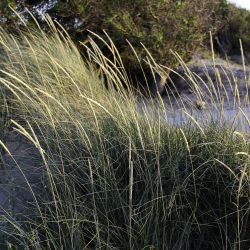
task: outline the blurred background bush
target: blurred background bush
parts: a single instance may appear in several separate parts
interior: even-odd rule
[[[74,41],[78,44],[86,40],[90,30],[102,36],[104,29],[108,33],[118,48],[125,62],[125,66],[133,72],[134,68],[137,64],[126,39],[132,44],[141,58],[145,58],[146,53],[141,44],[145,45],[157,62],[174,68],[177,64],[176,58],[171,54],[170,50],[177,51],[184,61],[190,60],[195,53],[204,53],[209,47],[209,31],[213,33],[216,51],[223,56],[227,53],[231,54],[239,52],[239,40],[241,37],[246,54],[250,51],[250,13],[246,10],[238,8],[224,0],[107,0],[2,0],[0,3],[0,17],[1,25],[12,31],[20,27],[21,23],[9,7],[10,6],[24,17],[27,23],[32,24],[32,20],[27,11],[28,8],[38,19],[41,25],[44,25],[42,13],[47,13],[54,19],[61,23],[67,30]]]

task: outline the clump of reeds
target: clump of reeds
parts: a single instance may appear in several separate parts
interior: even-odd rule
[[[133,96],[129,88],[125,92],[122,86],[129,85],[129,79],[114,44],[110,40],[107,45],[114,54],[113,61],[103,55],[92,39],[89,49],[90,60],[84,61],[76,47],[64,32],[59,32],[51,22],[53,33],[47,36],[43,31],[22,34],[17,38],[1,31],[0,38],[4,57],[1,63],[1,85],[9,92],[8,101],[9,109],[15,111],[12,117],[13,128],[31,141],[40,153],[44,167],[41,193],[33,193],[34,201],[26,205],[30,212],[28,217],[16,216],[8,210],[3,218],[7,223],[3,236],[4,244],[38,249],[234,249],[249,244],[248,230],[249,226],[249,181],[250,145],[245,135],[227,126],[223,127],[208,120],[205,128],[190,115],[190,122],[182,126],[171,126],[163,118],[168,111],[161,98],[156,102],[151,98],[148,104],[144,103],[138,108],[137,98]],[[97,75],[93,62],[101,68],[108,84],[108,89],[104,88],[103,79]],[[154,70],[158,66],[151,60]]]

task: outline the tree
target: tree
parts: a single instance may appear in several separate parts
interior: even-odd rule
[[[175,57],[171,54],[170,50],[177,51],[185,61],[189,60],[195,51],[203,49],[209,40],[208,36],[210,31],[216,33],[218,29],[222,27],[224,22],[223,9],[227,5],[225,0],[122,0],[46,0],[42,1],[36,0],[30,0],[10,1],[4,0],[0,6],[0,10],[7,19],[8,26],[16,25],[16,20],[7,8],[7,3],[11,4],[17,11],[26,17],[29,23],[33,23],[25,11],[25,8],[29,8],[39,20],[40,24],[45,26],[37,11],[37,6],[43,9],[64,26],[75,42],[84,41],[89,34],[88,29],[102,36],[105,29],[118,48],[128,70],[134,72],[138,64],[126,40],[130,41],[137,52],[140,58],[145,58],[147,54],[141,43],[148,49],[157,62],[172,67],[176,65],[177,61]],[[106,52],[104,46],[102,51]]]

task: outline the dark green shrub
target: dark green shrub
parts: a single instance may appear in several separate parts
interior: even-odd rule
[[[127,68],[137,66],[136,60],[126,40],[127,39],[135,48],[140,57],[144,59],[147,55],[141,44],[144,44],[158,63],[170,66],[176,65],[176,60],[169,50],[177,51],[182,57],[186,61],[190,59],[195,51],[202,48],[210,30],[215,32],[222,22],[221,14],[221,10],[225,4],[225,0],[214,0],[210,1],[206,0],[177,0],[156,0],[137,0],[133,1],[117,0],[102,0],[98,1],[82,0],[58,0],[54,7],[48,11],[50,15],[58,20],[68,31],[75,41],[84,41],[89,34],[87,30],[90,30],[102,35],[105,29],[118,48],[125,62]],[[25,6],[31,8],[36,3],[42,1],[26,1],[20,1],[18,6],[15,6],[18,10]],[[0,11],[6,8],[6,3],[0,6]]]
[[[250,52],[250,13],[248,10],[240,8],[237,7],[232,4],[229,4],[226,9],[227,13],[227,21],[225,26],[218,32],[218,36],[220,40],[223,45],[226,52],[230,54],[239,54],[240,52],[240,44],[239,40],[241,39],[243,47],[245,52],[248,53]]]
[[[146,46],[157,62],[170,66],[176,65],[176,59],[170,54],[170,49],[177,51],[182,56],[184,60],[189,60],[193,53],[198,49],[202,47],[207,39],[208,32],[211,30],[215,31],[221,22],[218,9],[219,10],[224,1],[218,0],[207,1],[207,0],[198,1],[182,0],[177,1],[171,0],[165,1],[161,0],[155,1],[151,0],[147,1],[138,0],[134,1],[110,1],[104,0],[100,1],[78,0],[69,1],[59,0],[55,7],[51,10],[51,14],[57,16],[59,21],[66,25],[75,39],[84,39],[88,33],[85,31],[88,29],[101,34],[103,29],[106,30],[120,50],[121,53],[127,64],[131,65],[130,62],[135,60],[126,41],[127,38],[135,48],[139,55],[145,58],[146,54],[140,43],[142,43]]]

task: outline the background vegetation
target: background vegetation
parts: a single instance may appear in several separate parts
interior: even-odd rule
[[[227,8],[227,22],[223,29],[219,30],[218,34],[217,34],[221,40],[223,44],[224,48],[228,54],[238,54],[240,50],[240,46],[239,41],[241,39],[244,49],[245,53],[249,55],[250,49],[250,13],[248,10],[235,7],[235,6],[230,4]]]
[[[127,40],[133,45],[144,66],[147,54],[143,48],[142,44],[148,49],[158,63],[163,64],[169,67],[175,67],[178,63],[176,59],[172,54],[170,50],[177,51],[184,61],[189,61],[196,52],[203,54],[209,47],[209,32],[212,32],[214,39],[215,47],[222,56],[238,54],[240,50],[239,39],[241,39],[247,58],[250,51],[249,43],[250,37],[249,23],[250,21],[250,12],[244,9],[240,9],[224,0],[160,0],[156,1],[152,0],[141,0],[131,1],[115,0],[111,1],[105,0],[98,1],[86,0],[3,0],[0,4],[0,20],[1,24],[13,32],[18,26],[18,30],[22,24],[16,15],[15,16],[9,6],[18,12],[26,21],[30,25],[34,24],[32,19],[28,13],[27,9],[32,12],[42,26],[46,29],[44,20],[41,16],[41,13],[48,13],[54,19],[61,23],[81,50],[85,51],[79,42],[85,42],[87,45],[87,40],[90,30],[104,37],[103,29],[107,32],[116,45],[126,65],[126,69],[133,75],[136,73],[139,74],[137,60],[132,52]],[[103,53],[108,52],[102,47]],[[100,42],[100,46],[104,46]]]
[[[172,56],[170,50],[177,51],[185,61],[189,60],[197,50],[202,50],[207,43],[210,30],[214,34],[225,25],[226,16],[230,16],[228,5],[225,0],[160,0],[156,1],[152,0],[142,0],[130,1],[116,0],[112,1],[106,0],[97,1],[81,0],[57,0],[50,8],[47,12],[64,26],[74,41],[78,42],[86,40],[90,30],[103,36],[103,30],[106,30],[116,45],[128,68],[136,67],[136,59],[131,52],[130,45],[126,42],[126,38],[132,44],[141,58],[145,59],[146,55],[141,43],[149,50],[157,62],[171,67],[177,64],[176,58]],[[6,13],[7,25],[12,28],[16,21],[6,7],[8,3],[15,9],[30,19],[25,13],[25,7],[29,8],[37,17],[37,13],[32,6],[40,5],[44,6],[52,1],[24,1],[5,0],[0,6],[0,10],[2,14]]]

